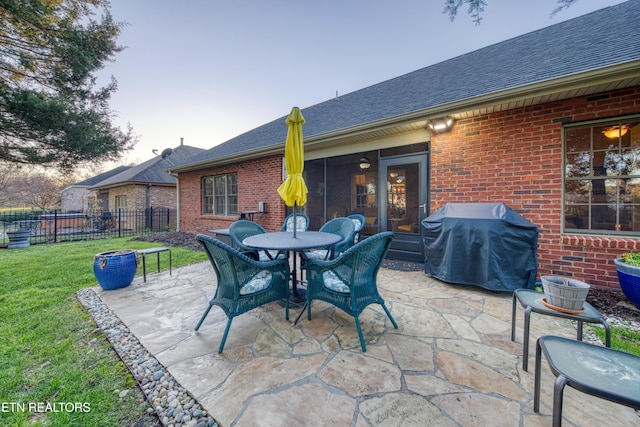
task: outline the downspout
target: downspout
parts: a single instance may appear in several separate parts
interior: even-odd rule
[[[144,214],[145,222],[144,226],[147,231],[152,229],[153,219],[153,215],[151,211],[151,190],[152,184],[148,182],[146,187],[145,202],[145,212]]]
[[[148,210],[151,206],[151,189],[152,185],[151,183],[147,183],[146,187],[145,202],[145,209]]]
[[[176,232],[180,232],[180,191],[179,178],[177,173],[170,173],[170,175],[176,179]]]

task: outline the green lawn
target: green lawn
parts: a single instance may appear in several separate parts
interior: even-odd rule
[[[92,270],[94,254],[119,249],[139,249],[158,245],[153,243],[132,241],[126,238],[32,246],[24,249],[0,250],[0,426],[46,425],[61,426],[124,426],[134,424],[144,413],[148,406],[131,375],[75,298],[75,291],[98,284]],[[206,260],[205,253],[174,247],[172,251],[174,267]],[[147,273],[156,271],[155,256],[152,262],[147,264]],[[161,269],[168,269],[168,257],[161,257]]]
[[[611,347],[629,353],[640,356],[640,333],[614,326],[610,327],[611,341]],[[595,330],[595,331],[600,340],[604,343],[606,337],[604,327],[598,325]]]

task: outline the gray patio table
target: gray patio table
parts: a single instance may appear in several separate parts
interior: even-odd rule
[[[552,426],[559,427],[562,423],[563,392],[566,385],[587,394],[636,409],[640,409],[640,390],[638,383],[640,376],[640,358],[632,354],[600,346],[549,335],[541,337],[537,340],[535,362],[534,393],[534,412],[539,413],[541,386],[541,356],[544,352],[552,372],[556,377],[554,384]]]
[[[523,370],[528,372],[529,337],[531,312],[572,320],[577,322],[577,340],[582,342],[583,326],[583,322],[592,323],[601,323],[605,329],[605,343],[606,347],[611,347],[610,327],[602,314],[587,302],[584,302],[584,311],[579,314],[564,313],[545,306],[542,301],[543,293],[528,289],[516,289],[513,293],[512,312],[511,341],[515,341],[516,317],[516,312],[517,300],[525,308],[524,323],[523,350]]]
[[[336,234],[316,231],[307,231],[303,232],[297,232],[295,239],[292,232],[268,232],[247,237],[243,240],[243,244],[249,247],[261,250],[272,250],[283,251],[288,254],[290,251],[297,252],[308,249],[317,248],[326,248],[340,241],[342,237]],[[306,300],[304,295],[298,291],[297,286],[296,257],[294,253],[293,261],[292,282],[292,296],[290,300],[295,303],[301,303]]]

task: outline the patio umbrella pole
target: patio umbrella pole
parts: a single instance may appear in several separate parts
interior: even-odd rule
[[[293,257],[293,268],[292,293],[295,298],[299,297],[298,296],[297,283],[297,254],[294,250]],[[294,202],[293,209],[293,234],[294,240],[297,236],[297,230],[296,211],[296,207],[298,203]]]
[[[296,212],[296,208],[297,204],[298,203],[294,202],[293,209],[293,237],[295,238],[297,237],[296,232],[297,234],[297,229]]]
[[[304,168],[304,148],[302,130],[305,121],[299,108],[293,107],[285,122],[288,127],[287,135],[285,143],[285,165],[287,176],[285,180],[278,189],[278,193],[287,206],[293,207],[293,239],[297,238],[297,209],[298,201],[302,207],[306,203],[308,190],[302,176]],[[293,300],[299,300],[301,296],[298,292],[296,272],[297,264],[296,255],[294,252],[292,279],[292,292]]]

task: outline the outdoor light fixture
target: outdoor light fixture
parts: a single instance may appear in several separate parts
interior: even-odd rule
[[[454,118],[450,116],[445,117],[432,119],[429,120],[429,127],[432,132],[437,134],[446,132],[450,130],[455,122]]]
[[[601,132],[606,136],[604,137],[606,137],[610,139],[616,139],[626,134],[629,128],[629,124],[624,124],[626,125],[617,126],[617,125],[606,129]]]
[[[366,156],[367,155],[363,155],[360,159],[359,162],[359,166],[361,170],[365,170],[370,168],[371,164],[369,160]]]

